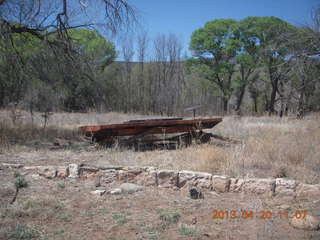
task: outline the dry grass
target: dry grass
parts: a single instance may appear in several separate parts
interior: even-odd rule
[[[81,125],[100,124],[105,124],[125,121],[131,119],[152,118],[135,114],[107,113],[108,114],[89,113],[54,113],[50,119],[46,131],[42,129],[43,120],[40,114],[36,114],[34,118],[34,125],[32,131],[30,118],[27,113],[23,112],[20,123],[13,125],[8,111],[1,111],[0,116],[1,120],[0,127],[0,160],[23,162],[30,164],[62,164],[68,162],[89,162],[95,164],[131,165],[140,166],[156,166],[161,168],[180,169],[185,169],[210,172],[216,174],[225,174],[231,176],[268,177],[287,177],[310,183],[320,183],[319,173],[320,169],[320,115],[316,114],[309,116],[303,120],[287,118],[280,119],[276,117],[244,117],[240,118],[230,117],[225,117],[223,122],[211,131],[221,135],[241,140],[240,144],[224,145],[209,144],[205,145],[194,145],[188,148],[179,149],[174,151],[160,151],[134,152],[130,150],[109,149],[75,148],[66,149],[59,151],[51,151],[47,148],[37,148],[34,143],[38,141],[38,145],[46,141],[49,147],[56,138],[68,140],[80,143],[84,143],[77,131],[77,127]]]
[[[33,149],[37,149],[47,147],[58,139],[63,139],[66,141],[80,141],[81,137],[77,129],[65,129],[57,127],[51,126],[45,128],[45,129],[39,126],[33,126],[29,124],[22,124],[24,123],[13,125],[9,121],[4,121],[0,123],[0,154],[5,152],[12,151],[14,152],[19,151],[23,151]]]
[[[221,133],[225,132],[226,135],[232,132],[226,126],[231,126],[235,136],[244,139],[242,144],[233,146],[227,151],[228,169],[229,175],[247,175],[253,177],[287,177],[297,179],[309,183],[319,183],[320,180],[319,175],[320,153],[318,150],[320,146],[320,123],[319,115],[313,115],[303,120],[271,118],[245,118],[238,121],[228,124],[228,121],[234,121],[228,118],[221,130],[220,128]]]

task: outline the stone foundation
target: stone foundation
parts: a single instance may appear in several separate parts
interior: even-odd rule
[[[152,186],[164,188],[186,189],[187,188],[196,187],[219,193],[247,193],[265,196],[295,199],[301,199],[318,200],[320,196],[320,184],[313,185],[301,183],[295,180],[291,180],[282,178],[271,179],[251,178],[231,178],[227,176],[223,176],[213,175],[209,173],[189,171],[182,171],[158,169],[154,167],[135,167],[113,166],[93,166],[82,164],[70,164],[67,166],[26,166],[15,164],[3,163],[1,168],[16,168],[27,173],[36,174],[49,179],[59,178],[88,179],[99,179],[101,186],[106,185],[114,182],[119,183],[134,183],[146,186]]]

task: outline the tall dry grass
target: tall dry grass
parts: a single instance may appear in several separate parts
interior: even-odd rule
[[[136,152],[129,150],[113,149],[79,150],[75,151],[71,150],[51,151],[47,149],[34,150],[33,146],[25,143],[37,141],[41,142],[46,141],[50,142],[55,138],[83,141],[77,130],[78,126],[82,125],[115,123],[135,119],[151,118],[151,116],[145,116],[134,114],[108,113],[104,114],[92,113],[55,113],[50,117],[46,131],[42,130],[43,120],[40,113],[35,114],[32,130],[30,116],[25,112],[19,124],[13,125],[8,111],[0,111],[0,150],[7,158],[13,152],[23,161],[36,163],[44,154],[49,164],[61,164],[65,162],[89,162],[95,164],[104,164],[142,166],[156,166],[162,168],[192,170],[210,172],[214,174],[224,174],[235,177],[241,176],[256,177],[286,177],[299,180],[308,183],[320,183],[320,114],[311,115],[300,121],[294,118],[262,117],[225,117],[222,122],[210,131],[214,133],[240,140],[239,144],[218,144],[194,145],[190,147],[171,151],[158,151]],[[23,148],[17,148],[18,145],[28,146]]]
[[[273,177],[285,177],[300,180],[307,183],[320,183],[320,116],[315,114],[302,120],[298,120],[294,118],[286,118],[280,119],[276,117],[245,117],[241,118],[225,117],[223,122],[213,129],[212,132],[235,139],[242,140],[238,144],[216,145],[214,143],[203,145],[194,145],[188,148],[179,149],[174,151],[152,151],[140,153],[138,152],[109,150],[108,155],[96,161],[103,163],[109,162],[113,164],[136,165],[150,165],[163,168],[178,169],[184,169],[210,172],[214,174],[224,174],[235,177],[260,177],[264,178]]]
[[[40,114],[36,114],[40,117],[32,121],[28,117],[27,113],[22,111],[21,110],[22,114],[14,117],[14,122],[10,111],[0,111],[0,153],[4,153],[11,150],[19,151],[19,149],[26,150],[30,150],[35,148],[39,148],[39,146],[44,145],[52,144],[56,139],[61,139],[73,141],[79,141],[82,139],[80,133],[77,128],[70,128],[52,124],[45,127],[41,121]]]
[[[225,135],[238,138],[243,140],[241,144],[234,145],[224,152],[226,161],[225,168],[228,175],[235,176],[243,175],[253,177],[287,177],[300,180],[309,183],[320,183],[320,118],[319,114],[313,114],[302,120],[298,120],[293,118],[286,118],[280,119],[276,117],[266,117],[260,118],[246,117],[241,119],[227,118],[216,130]]]
[[[26,111],[18,109],[0,110],[0,153],[22,151],[31,151],[37,149],[42,149],[49,146],[58,139],[76,142],[83,141],[83,137],[78,130],[78,126],[89,125],[110,124],[117,123],[133,119],[141,119],[150,118],[150,116],[135,114],[126,114],[110,112],[108,113],[98,113],[94,112],[82,113],[53,113],[47,120],[46,124],[42,113],[36,112],[32,115]],[[160,116],[151,116],[155,118]]]

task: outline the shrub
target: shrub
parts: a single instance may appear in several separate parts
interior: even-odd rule
[[[188,226],[186,225],[182,225],[179,232],[180,234],[181,235],[187,237],[194,237],[198,234],[197,230],[193,227]]]
[[[35,230],[25,225],[17,225],[15,228],[11,229],[8,235],[8,238],[11,239],[30,239],[34,238],[38,236],[38,232]]]

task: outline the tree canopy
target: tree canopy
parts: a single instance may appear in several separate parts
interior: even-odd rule
[[[225,103],[225,110],[227,110],[227,105],[230,98],[233,93],[237,96],[237,104],[236,109],[239,110],[246,86],[255,79],[254,72],[259,68],[265,68],[270,83],[271,91],[267,106],[269,112],[273,113],[276,100],[276,96],[279,91],[279,85],[287,75],[283,66],[288,62],[287,59],[291,53],[288,47],[286,36],[296,32],[297,28],[278,18],[274,17],[248,17],[240,21],[236,21],[232,19],[224,19],[214,20],[206,23],[204,27],[197,30],[192,34],[190,48],[193,54],[193,59],[189,61],[189,65],[194,66],[202,77],[206,78],[216,85],[220,91]],[[238,77],[235,73],[237,68],[239,71]]]
[[[216,84],[222,93],[225,109],[227,108],[227,104],[232,92],[231,80],[234,72],[235,60],[236,55],[241,49],[241,42],[239,38],[238,27],[238,23],[232,19],[219,19],[221,20],[216,20],[206,23],[204,27],[197,30],[192,34],[190,48],[193,52],[195,57],[190,63],[191,65],[195,65],[201,72],[203,76]]]
[[[116,57],[116,52],[114,44],[112,42],[108,41],[96,31],[85,29],[73,29],[68,31],[69,34],[73,42],[80,53],[86,56],[91,60],[93,64],[100,64],[103,68],[112,62]]]

